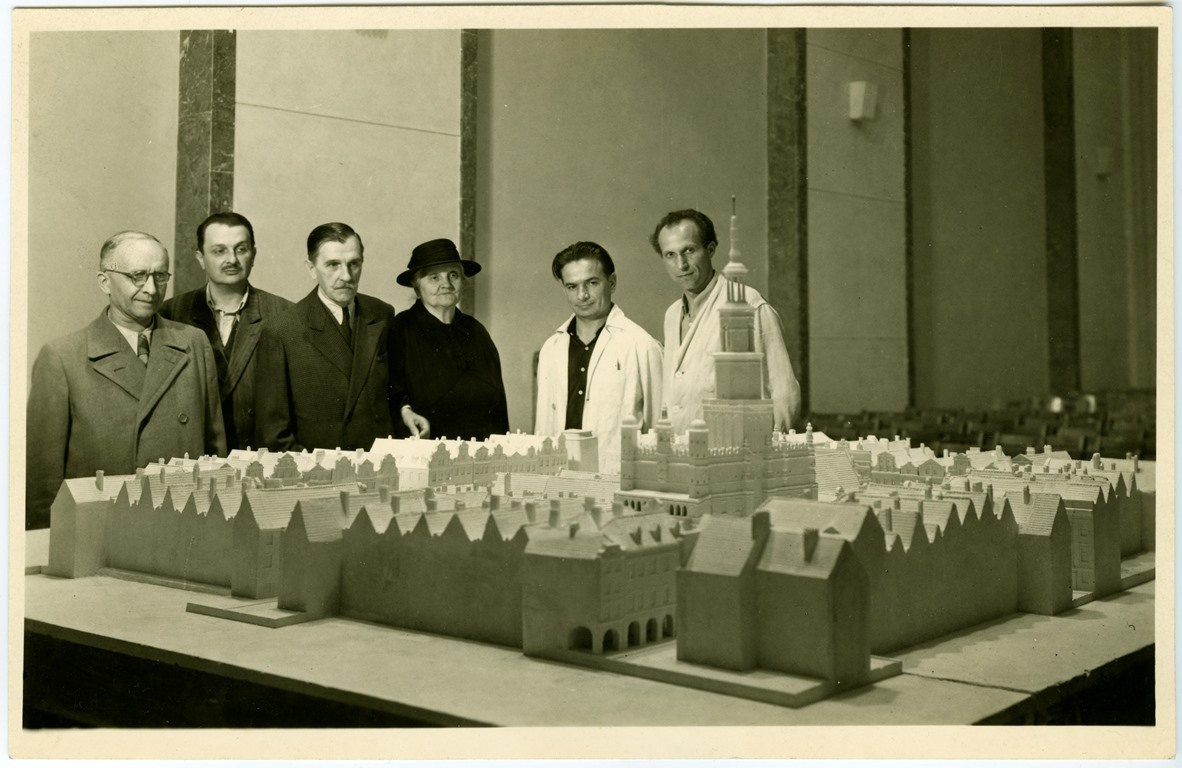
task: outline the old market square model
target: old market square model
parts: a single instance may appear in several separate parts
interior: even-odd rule
[[[761,390],[762,355],[755,349],[752,312],[737,281],[722,314],[722,351],[716,353],[716,394],[685,434],[675,434],[665,418],[643,436],[633,419],[622,423],[619,476],[599,474],[595,435],[571,430],[556,440],[521,434],[496,435],[485,441],[378,439],[368,452],[323,449],[295,454],[235,449],[228,458],[172,459],[127,476],[68,479],[53,502],[48,574],[62,577],[121,576],[194,590],[188,611],[277,628],[333,615],[521,648],[523,653],[795,707],[901,672],[889,653],[1019,611],[1050,616],[1153,578],[1155,465],[1132,458],[1077,460],[1048,446],[1011,457],[999,450],[939,456],[899,439],[832,440],[819,433],[773,433],[772,405]],[[733,255],[723,274],[738,279],[744,271]]]

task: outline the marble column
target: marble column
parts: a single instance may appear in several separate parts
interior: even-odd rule
[[[481,254],[475,254],[477,149],[476,144],[477,114],[477,30],[461,30],[460,111],[460,197],[459,248],[462,258],[480,260]],[[461,298],[462,305],[469,314],[476,315],[476,295],[474,281],[465,281]]]
[[[914,249],[914,213],[912,119],[912,83],[911,28],[903,28],[902,33],[903,137],[904,247],[905,302],[906,306],[907,402],[908,407],[916,407],[916,335]]]
[[[1081,382],[1076,179],[1076,164],[1072,33],[1070,29],[1049,28],[1042,31],[1042,80],[1044,119],[1044,157],[1046,201],[1046,257],[1049,384],[1052,392],[1063,394],[1078,390]]]
[[[809,414],[808,239],[808,217],[806,91],[806,31],[802,29],[769,29],[767,33],[768,205],[768,300],[781,316],[787,349],[802,391],[801,414]]]
[[[176,192],[176,224],[173,291],[180,293],[199,287],[205,283],[205,276],[191,255],[196,248],[195,229],[210,213],[233,208],[235,123],[236,32],[221,30],[183,30],[180,34],[179,108]]]

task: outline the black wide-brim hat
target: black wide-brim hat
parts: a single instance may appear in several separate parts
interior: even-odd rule
[[[414,276],[419,270],[444,264],[458,263],[462,266],[465,277],[471,277],[475,275],[481,270],[481,266],[475,261],[461,259],[456,245],[450,239],[442,238],[422,243],[414,248],[407,269],[396,277],[396,283],[408,287],[412,286]]]

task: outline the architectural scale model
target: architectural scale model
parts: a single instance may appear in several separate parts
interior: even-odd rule
[[[716,392],[686,434],[674,435],[664,418],[645,436],[631,418],[622,424],[620,476],[598,474],[595,437],[571,431],[556,441],[521,434],[495,436],[484,442],[378,439],[369,451],[316,450],[298,454],[249,451],[153,464],[132,476],[66,479],[52,505],[48,573],[71,578],[102,574],[153,581],[198,591],[188,610],[273,628],[334,615],[516,647],[527,653],[796,707],[901,671],[899,662],[877,656],[1018,611],[1052,615],[1153,577],[1154,465],[1131,457],[1080,462],[1048,447],[1011,457],[997,451],[936,456],[901,439],[832,440],[817,432],[773,434],[771,403],[760,390],[762,357],[754,348],[752,316],[739,284],[723,312]],[[724,274],[740,276],[734,252]]]

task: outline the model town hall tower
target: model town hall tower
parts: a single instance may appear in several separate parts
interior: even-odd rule
[[[720,351],[714,353],[716,397],[703,402],[703,418],[692,422],[684,438],[673,435],[671,424],[664,413],[649,436],[640,437],[638,421],[626,417],[621,427],[620,501],[636,509],[655,504],[676,516],[698,517],[707,513],[747,516],[771,494],[816,499],[816,484],[811,427],[803,436],[774,434],[774,406],[763,390],[764,355],[756,346],[755,308],[747,302],[745,281],[749,272],[739,259],[737,243],[737,216],[732,215],[729,258],[721,274],[728,280],[726,303],[720,309]]]

